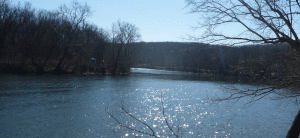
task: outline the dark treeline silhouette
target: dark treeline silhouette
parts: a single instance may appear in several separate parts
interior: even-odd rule
[[[30,3],[20,4],[16,6],[10,4],[8,0],[0,0],[0,72],[5,73],[16,73],[20,74],[27,73],[34,73],[41,74],[49,72],[57,74],[68,73],[83,73],[100,72],[105,73],[109,72],[114,73],[118,72],[127,73],[130,68],[133,51],[129,48],[131,43],[138,40],[139,36],[138,29],[134,25],[124,22],[119,22],[113,26],[113,36],[107,31],[94,25],[87,23],[86,20],[91,14],[89,6],[80,4],[75,1],[68,5],[63,5],[56,11],[50,11],[40,10],[38,11],[31,7]],[[133,32],[135,34],[129,34]],[[121,59],[126,61],[120,61]]]
[[[75,1],[68,5],[63,5],[56,11],[49,11],[41,10],[37,11],[27,3],[22,6],[21,5],[13,6],[6,0],[0,0],[0,7],[0,71],[3,73],[34,73],[41,74],[49,72],[57,74],[68,73],[129,73],[131,67],[140,67],[184,71],[200,73],[207,73],[256,77],[261,77],[264,75],[271,77],[275,77],[288,71],[280,67],[290,65],[287,54],[291,50],[286,44],[268,45],[252,45],[231,47],[198,43],[158,42],[138,42],[141,36],[137,27],[129,23],[119,21],[113,24],[111,32],[86,22],[86,20],[91,14],[89,6],[80,4]],[[286,58],[278,58],[284,56]]]
[[[281,44],[273,45],[269,44],[265,45],[248,45],[231,47],[227,46],[211,45],[200,43],[190,43],[168,42],[142,42],[137,44],[139,47],[140,51],[137,56],[137,59],[133,67],[141,67],[158,69],[175,70],[192,72],[199,73],[209,73],[225,75],[232,75],[254,77],[275,77],[287,71],[283,66],[286,66],[291,63],[287,57],[287,55],[292,49],[286,44]],[[285,60],[284,64],[281,60]]]

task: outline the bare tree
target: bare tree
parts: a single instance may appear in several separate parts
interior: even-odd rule
[[[2,51],[4,48],[5,40],[9,32],[10,31],[8,30],[12,28],[12,23],[13,17],[12,12],[9,6],[9,3],[5,0],[1,0],[0,3],[0,59],[2,56]]]
[[[141,37],[140,33],[139,35],[139,30],[135,25],[125,22],[118,21],[118,22],[113,24],[112,29],[112,54],[113,68],[112,73],[116,73],[117,69],[122,70],[121,72],[129,73],[130,69],[132,58],[136,55],[137,49],[133,49],[131,45],[135,42],[139,41]]]
[[[220,43],[232,45],[251,43],[269,43],[273,44],[282,43],[288,43],[293,50],[285,57],[280,57],[289,59],[293,62],[289,63],[295,66],[286,66],[284,68],[288,74],[281,74],[279,79],[275,81],[271,78],[266,78],[274,85],[270,87],[260,87],[254,90],[242,90],[234,88],[232,89],[236,92],[226,98],[222,99],[223,100],[239,99],[245,97],[252,96],[257,100],[264,98],[270,94],[275,92],[280,89],[289,88],[294,90],[284,93],[277,93],[281,96],[278,98],[288,98],[300,96],[298,88],[300,83],[298,70],[300,46],[299,39],[297,31],[300,30],[298,21],[300,16],[300,4],[298,0],[286,0],[282,1],[278,0],[185,0],[190,8],[191,6],[191,13],[198,13],[202,15],[204,19],[198,28],[205,28],[205,33],[199,37],[192,37],[196,40],[201,40],[210,43]],[[286,137],[298,137],[300,132],[300,111],[299,111]],[[241,26],[242,30],[238,30],[233,34],[219,32],[222,28],[230,25],[235,26]]]
[[[40,10],[38,11],[31,7],[31,3],[25,3],[24,6],[20,3],[16,5],[12,5],[9,0],[0,0],[0,53],[1,71],[6,72],[26,73],[30,72],[40,74],[47,72],[52,72],[57,74],[64,73],[70,73],[74,72],[78,73],[79,69],[85,70],[87,67],[87,59],[93,58],[102,59],[101,61],[107,60],[108,55],[102,54],[109,52],[104,52],[109,42],[109,37],[105,30],[99,28],[84,21],[91,15],[90,7],[85,4],[81,4],[75,1],[74,1],[69,5],[63,5],[56,11],[51,12],[44,10]],[[93,63],[94,72],[96,68],[96,62]]]
[[[77,46],[78,44],[77,39],[78,41],[79,32],[78,34],[81,25],[84,24],[85,20],[89,17],[90,17],[92,13],[89,6],[87,4],[83,5],[82,5],[76,1],[73,1],[70,6],[64,5],[62,5],[59,9],[57,13],[57,15],[61,18],[64,29],[63,27],[60,33],[62,37],[62,45],[64,46],[62,56],[59,61],[56,67],[54,72],[59,74],[61,71],[61,66],[63,62],[67,57],[68,50],[73,46]]]
[[[299,44],[299,40],[298,36],[296,32],[298,25],[295,21],[299,19],[299,8],[298,0],[294,1],[258,0],[251,1],[243,0],[215,0],[217,1],[209,0],[200,1],[198,0],[185,0],[191,8],[191,13],[199,13],[203,15],[205,19],[199,28],[205,28],[206,30],[205,34],[201,38],[201,39],[205,38],[211,40],[210,42],[215,42],[220,41],[227,42],[232,42],[232,44],[254,42],[271,43],[275,43],[286,42],[290,44],[292,48],[297,49]],[[244,29],[239,31],[236,35],[229,35],[225,33],[221,33],[217,32],[220,27],[225,27],[231,25],[241,25]]]

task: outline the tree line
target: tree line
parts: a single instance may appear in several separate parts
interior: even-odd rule
[[[65,4],[59,7],[57,11],[36,10],[32,8],[30,3],[13,5],[7,0],[0,0],[0,71],[3,73],[39,73],[37,74],[50,73],[58,74],[67,73],[79,73],[100,72],[105,73],[109,72],[114,74],[117,73],[128,73],[135,50],[130,48],[132,42],[138,41],[140,38],[139,30],[135,25],[125,22],[118,21],[112,25],[112,30],[105,30],[87,22],[86,19],[90,17],[92,13],[90,7],[86,4],[81,4],[75,1],[68,5]]]
[[[16,6],[11,5],[8,0],[2,0],[0,4],[1,8],[0,31],[0,71],[3,73],[36,73],[41,74],[50,72],[55,74],[70,73],[129,73],[131,67],[137,67],[152,68],[184,71],[200,73],[209,73],[227,75],[247,76],[260,78],[266,76],[274,78],[288,72],[286,67],[292,60],[281,61],[292,56],[287,54],[291,52],[291,48],[286,43],[257,45],[246,45],[234,47],[201,43],[157,42],[139,42],[141,37],[139,30],[135,25],[125,22],[118,21],[112,24],[111,30],[106,30],[95,25],[91,24],[86,21],[92,14],[90,8],[87,4],[81,4],[75,1],[68,5],[62,5],[56,11],[36,10],[31,7],[30,3],[20,4]]]
[[[274,45],[272,44],[265,44],[247,45],[231,47],[233,46],[212,45],[203,43],[192,43],[170,42],[142,42],[134,45],[140,49],[140,51],[137,56],[137,60],[134,63],[133,67],[151,68],[158,69],[175,70],[199,73],[207,73],[225,75],[233,75],[240,76],[255,77],[259,79],[263,77],[266,78],[279,78],[285,73],[289,72],[286,67],[296,64],[293,62],[294,56],[289,54],[293,51],[292,50],[287,43],[282,43]]]

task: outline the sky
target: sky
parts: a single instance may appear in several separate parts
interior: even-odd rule
[[[107,30],[111,29],[112,24],[118,21],[127,22],[136,25],[139,29],[142,37],[142,41],[149,42],[163,42],[167,41],[178,42],[188,42],[188,35],[197,35],[201,34],[201,31],[196,31],[192,28],[197,26],[200,16],[196,14],[190,14],[189,11],[190,10],[186,5],[185,0],[76,0],[80,3],[83,4],[87,3],[91,8],[93,12],[92,16],[88,20],[88,22],[96,25]],[[23,5],[26,1],[27,2],[31,3],[33,8],[37,9],[35,10],[43,9],[51,11],[57,10],[60,5],[65,4],[69,4],[74,0],[12,0],[15,5],[19,2]]]

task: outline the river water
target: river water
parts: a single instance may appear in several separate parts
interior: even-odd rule
[[[14,75],[2,75],[0,82],[0,138],[25,137],[40,137],[61,138],[88,137],[86,138],[103,137],[107,138],[114,137],[123,137],[146,136],[129,130],[122,127],[111,117],[106,112],[110,113],[124,125],[145,132],[152,133],[149,128],[125,114],[119,107],[124,107],[130,114],[148,124],[156,134],[162,137],[168,137],[172,134],[165,121],[162,110],[165,114],[165,117],[173,131],[183,137],[231,137],[235,138],[246,137],[252,138],[261,137],[284,138],[294,118],[299,109],[299,107],[291,101],[285,100],[272,100],[268,98],[249,104],[250,97],[236,101],[228,101],[217,103],[210,100],[212,98],[221,98],[227,95],[229,91],[224,91],[223,87],[234,86],[241,88],[257,87],[249,85],[239,78],[229,79],[211,75],[203,75],[170,71],[166,71],[147,69],[132,69],[132,75],[116,76],[86,75],[77,76],[69,75],[54,76],[50,75],[37,76],[31,75],[20,76]]]

